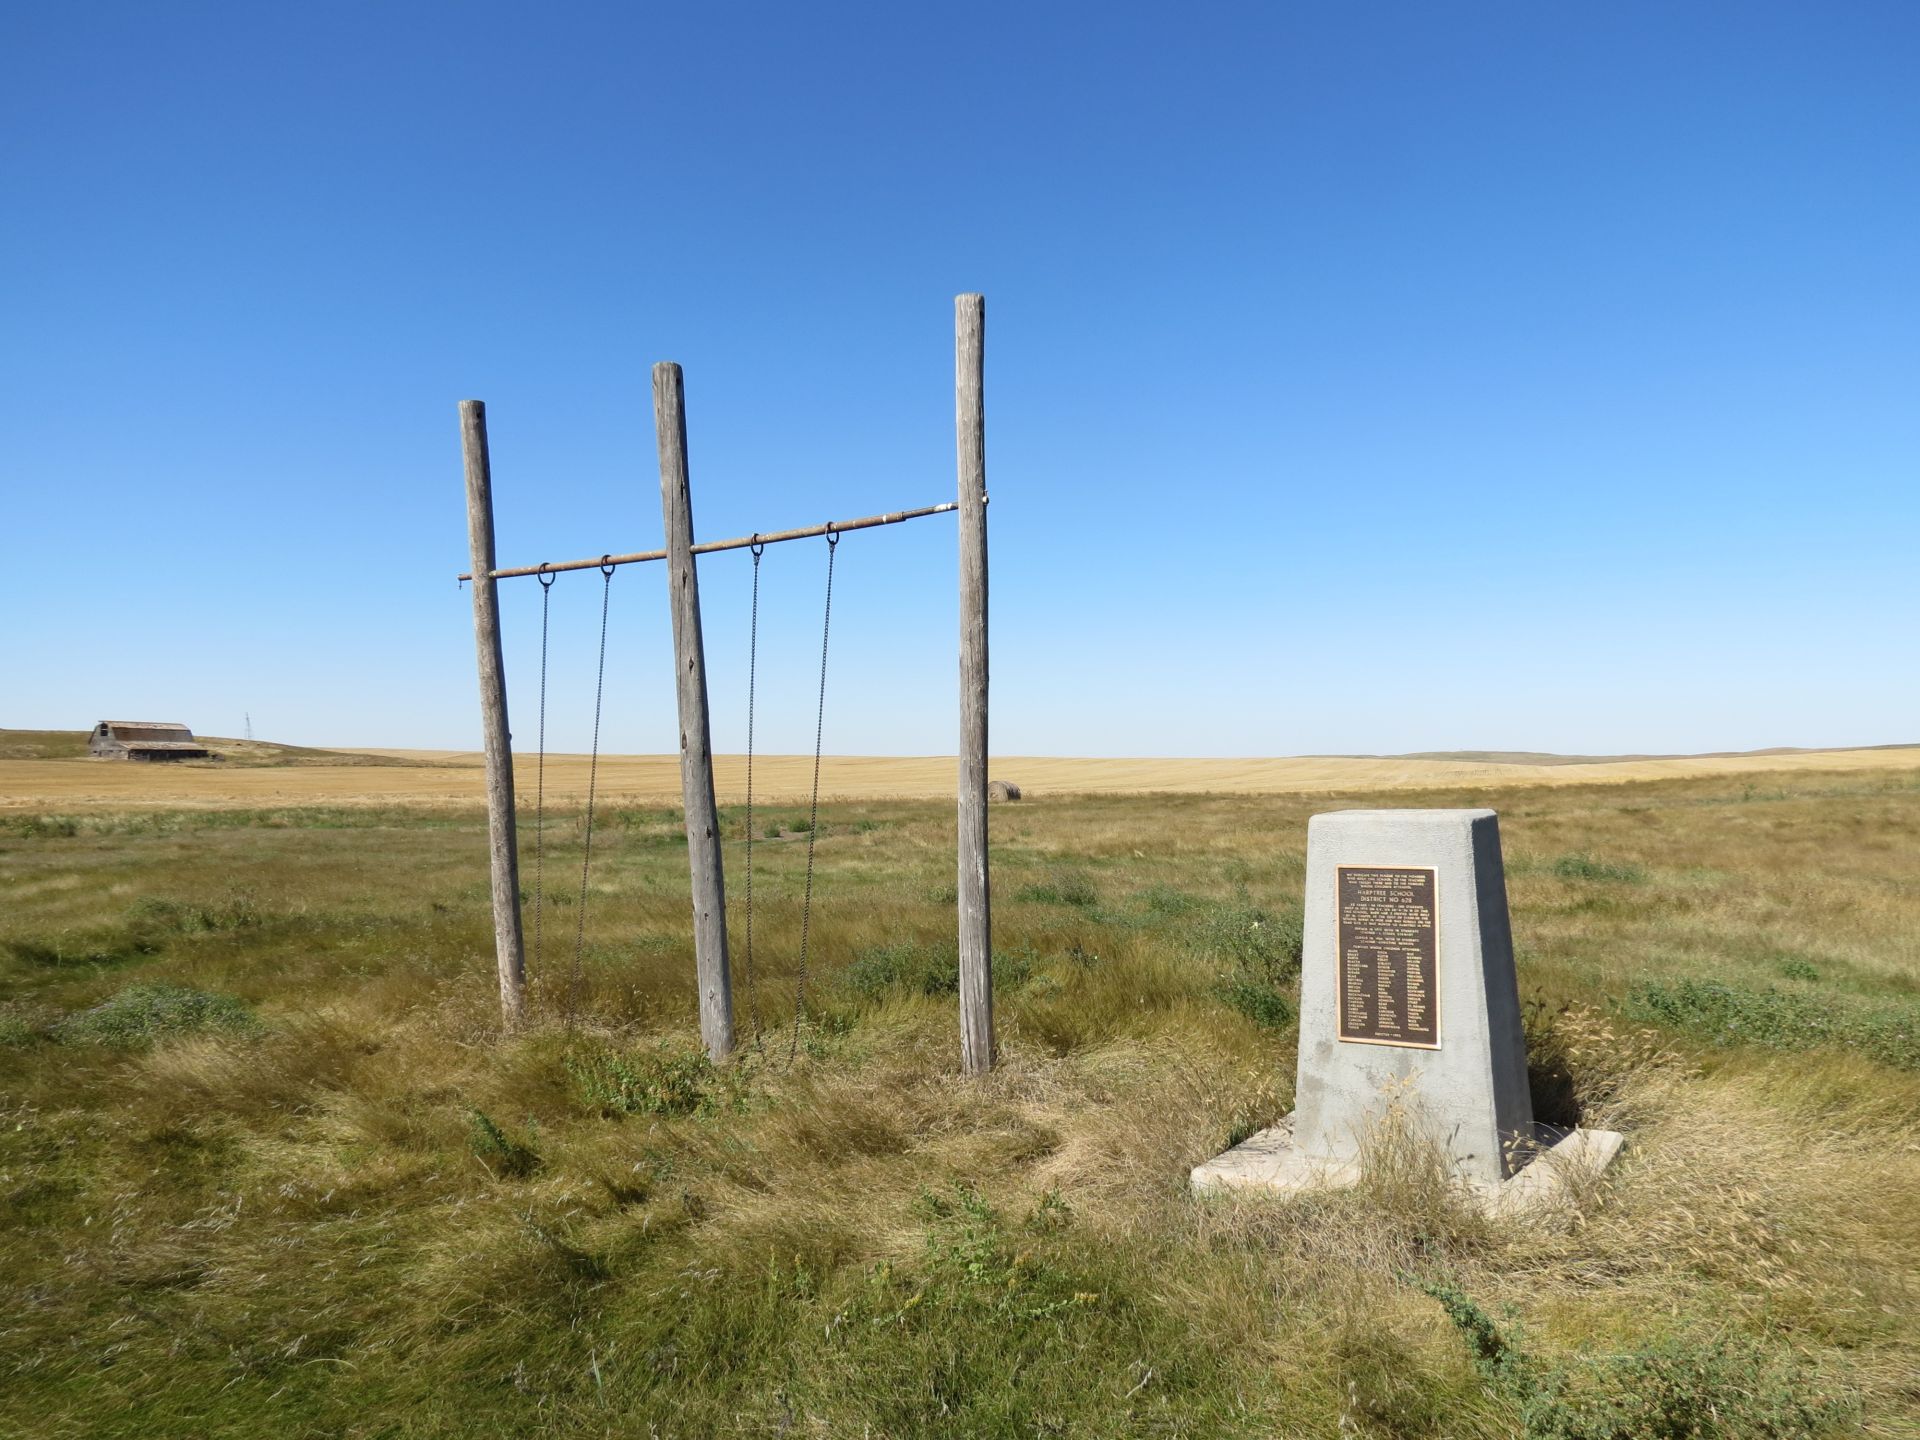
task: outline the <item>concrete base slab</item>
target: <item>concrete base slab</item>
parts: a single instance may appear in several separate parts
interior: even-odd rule
[[[1621,1152],[1625,1137],[1618,1132],[1587,1129],[1564,1131],[1541,1126],[1542,1148],[1524,1168],[1499,1185],[1463,1180],[1463,1188],[1488,1214],[1515,1217],[1547,1206],[1600,1175]],[[1226,1191],[1310,1192],[1349,1188],[1361,1179],[1357,1163],[1317,1160],[1304,1155],[1294,1143],[1294,1116],[1289,1116],[1191,1171],[1190,1184],[1199,1193]]]
[[[1518,1215],[1542,1209],[1590,1184],[1611,1165],[1624,1146],[1625,1138],[1620,1132],[1592,1129],[1579,1129],[1563,1132],[1520,1171],[1483,1195],[1489,1212],[1495,1215]]]

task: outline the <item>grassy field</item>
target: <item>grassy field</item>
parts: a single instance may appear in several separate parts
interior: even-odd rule
[[[1396,793],[1392,804],[1494,804],[1501,812],[1540,1111],[1627,1130],[1632,1148],[1598,1188],[1541,1221],[1496,1228],[1460,1206],[1421,1154],[1384,1146],[1359,1192],[1301,1200],[1196,1201],[1183,1186],[1187,1168],[1290,1108],[1305,817],[1368,795],[1045,797],[993,810],[1001,1069],[972,1084],[956,1073],[950,802],[850,801],[823,808],[807,1023],[792,1029],[804,810],[762,810],[754,989],[735,913],[737,1013],[765,1042],[718,1072],[697,1057],[684,846],[673,809],[617,803],[603,809],[583,917],[578,815],[550,815],[543,901],[529,844],[522,863],[543,941],[527,1034],[496,1035],[482,816],[453,802],[169,809],[17,804],[0,815],[0,1266],[0,1433],[25,1436],[1592,1436],[1920,1435],[1920,782],[1911,769],[1795,769],[1683,779]],[[745,817],[726,812],[736,913]]]

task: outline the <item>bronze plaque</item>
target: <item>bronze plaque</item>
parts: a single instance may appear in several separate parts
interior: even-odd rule
[[[1439,1049],[1439,1035],[1435,869],[1341,866],[1336,869],[1338,964],[1338,1038],[1342,1041]]]

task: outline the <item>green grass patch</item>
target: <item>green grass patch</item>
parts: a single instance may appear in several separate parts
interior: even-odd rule
[[[1089,878],[1083,873],[1071,870],[1056,869],[1041,880],[1024,886],[1015,892],[1014,899],[1024,902],[1089,909],[1098,904],[1099,896]]]
[[[234,889],[217,899],[209,901],[186,901],[157,897],[142,898],[129,908],[127,922],[130,929],[146,934],[171,935],[213,934],[257,927],[263,923],[264,916],[255,896],[250,890]]]
[[[1636,885],[1645,883],[1648,878],[1646,868],[1636,863],[1599,860],[1585,853],[1572,853],[1561,856],[1552,863],[1551,870],[1554,875],[1566,880],[1610,884]]]
[[[484,827],[484,813],[452,810],[427,812],[387,806],[333,807],[316,806],[261,809],[216,809],[181,811],[93,811],[77,813],[0,814],[0,837],[31,839],[52,838],[171,836],[237,830],[362,830],[375,829],[442,830]]]
[[[105,969],[141,962],[163,951],[165,938],[146,931],[123,925],[65,931],[50,936],[13,938],[0,943],[0,949],[11,960],[22,965],[54,970],[82,967]]]
[[[1754,989],[1721,981],[1684,978],[1672,981],[1642,981],[1632,987],[1622,1009],[1629,1018],[1653,1021],[1715,1045],[1745,1044],[1792,1052],[1830,1045],[1859,1052],[1881,1062],[1907,1070],[1920,1070],[1920,1004],[1773,989]]]
[[[1201,908],[1203,903],[1199,898],[1187,892],[1168,885],[1155,885],[1138,892],[1138,899],[1151,914],[1170,917],[1177,917],[1190,914]]]
[[[890,992],[931,997],[956,994],[959,987],[958,952],[954,942],[903,941],[864,950],[835,977],[839,985],[864,1000],[874,1000]],[[1008,952],[995,950],[991,962],[995,985],[1011,987],[1024,983],[1032,973],[1036,959],[1031,951]]]
[[[829,1308],[823,1363],[813,1367],[812,1385],[840,1391],[857,1384],[860,1410],[875,1435],[1076,1436],[1255,1433],[1229,1423],[1229,1414],[1246,1415],[1247,1396],[1220,1382],[1231,1363],[1219,1348],[1188,1345],[1177,1316],[1136,1290],[1121,1258],[1103,1246],[1076,1241],[1074,1216],[1049,1191],[1020,1219],[1011,1218],[964,1183],[942,1191],[923,1193],[916,1209],[927,1228],[919,1257],[873,1267],[859,1292]]]
[[[1188,931],[1188,943],[1197,954],[1217,968],[1214,996],[1227,1006],[1265,1028],[1282,1029],[1297,1017],[1297,985],[1303,946],[1302,916],[1297,909],[1275,913],[1243,901],[1213,906]]]
[[[232,996],[163,983],[144,983],[128,986],[104,1002],[59,1020],[50,1030],[53,1038],[67,1044],[94,1044],[130,1049],[165,1037],[206,1032],[248,1033],[260,1029],[259,1023],[243,1002]]]

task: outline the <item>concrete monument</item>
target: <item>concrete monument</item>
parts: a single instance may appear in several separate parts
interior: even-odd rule
[[[1349,810],[1314,816],[1309,822],[1296,1109],[1285,1121],[1194,1170],[1194,1188],[1306,1189],[1354,1183],[1365,1146],[1390,1122],[1435,1146],[1461,1182],[1502,1207],[1537,1199],[1574,1166],[1604,1166],[1621,1147],[1618,1134],[1537,1126],[1532,1113],[1497,818],[1493,810]]]

